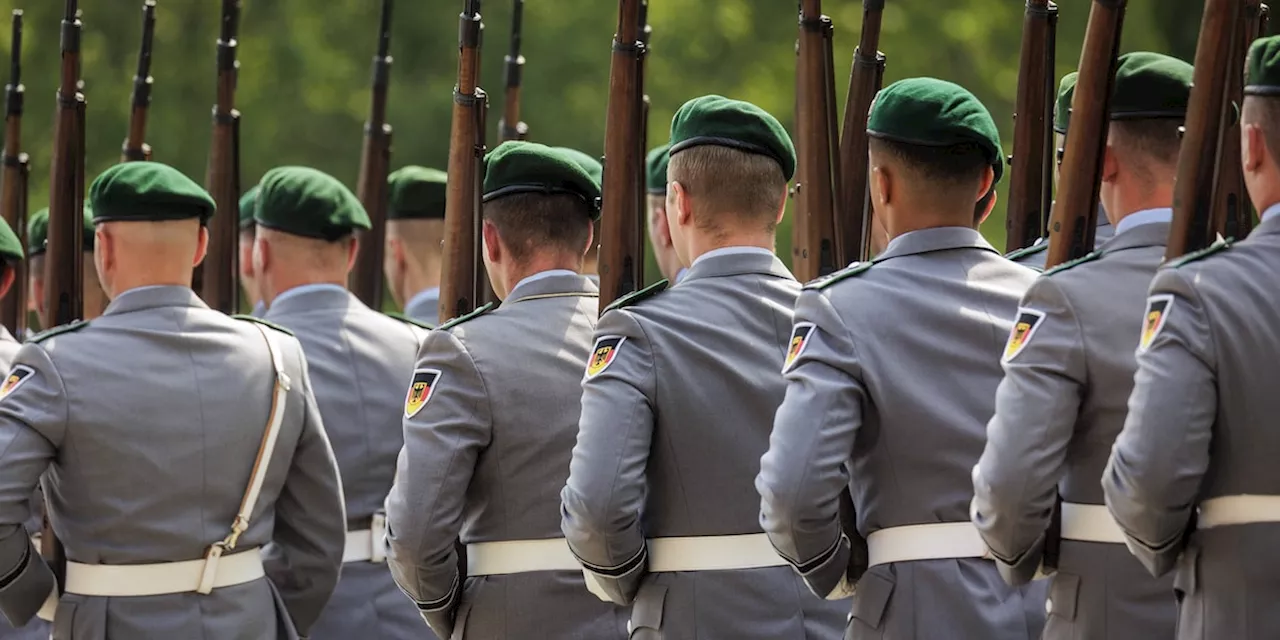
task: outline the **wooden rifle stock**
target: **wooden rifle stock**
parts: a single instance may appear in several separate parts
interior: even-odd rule
[[[512,23],[509,53],[504,57],[505,71],[505,86],[504,113],[499,123],[500,141],[526,140],[528,136],[528,125],[520,120],[522,72],[526,61],[521,52],[524,0],[513,0]]]
[[[240,296],[238,285],[238,229],[240,184],[237,136],[239,113],[235,107],[238,61],[236,55],[240,0],[223,0],[221,11],[221,31],[217,46],[217,102],[213,111],[213,131],[205,185],[216,204],[216,211],[209,223],[208,252],[203,264],[201,295],[209,307],[232,314],[237,309]]]
[[[1173,222],[1165,254],[1166,259],[1172,259],[1208,246],[1214,241],[1216,233],[1212,225],[1213,185],[1220,130],[1223,124],[1222,110],[1228,80],[1223,70],[1232,67],[1233,35],[1242,17],[1238,0],[1206,0],[1195,59],[1195,69],[1178,163],[1177,176],[1174,191]],[[1239,163],[1239,153],[1229,161]]]
[[[617,298],[640,288],[639,266],[642,256],[636,253],[634,235],[639,230],[636,192],[641,168],[640,140],[636,111],[642,95],[638,75],[643,46],[639,41],[640,0],[619,0],[618,23],[612,49],[610,76],[610,89],[606,122],[605,156],[599,267],[600,279],[600,308],[601,312]]]
[[[639,97],[636,115],[637,142],[638,140],[635,191],[636,202],[635,227],[631,239],[636,260],[634,277],[638,287],[644,286],[645,280],[644,272],[646,247],[648,207],[647,202],[647,177],[645,160],[648,147],[648,119],[650,104],[650,99],[645,90],[647,62],[652,28],[648,23],[648,0],[640,0],[639,37],[640,54],[637,60],[637,93]]]
[[[143,6],[143,27],[136,74],[133,80],[133,88],[131,102],[131,115],[127,138],[123,144],[121,162],[151,160],[151,146],[145,142],[148,110],[151,102],[151,94],[154,81],[150,74],[155,22],[155,0],[146,0]]]
[[[10,83],[5,87],[5,133],[3,157],[3,171],[0,175],[0,213],[17,236],[21,247],[26,248],[26,225],[29,163],[28,155],[21,151],[21,134],[25,89],[21,82],[21,56],[23,25],[23,11],[14,9],[12,16],[11,63]],[[27,315],[27,262],[20,260],[7,265],[14,273],[14,281],[9,294],[0,301],[0,320],[20,341],[24,338]]]
[[[835,219],[838,253],[842,263],[869,258],[872,210],[868,187],[868,172],[869,168],[867,122],[871,105],[881,86],[886,59],[878,50],[882,16],[885,0],[863,0],[863,19],[859,44],[854,53],[849,89],[846,100],[843,129],[839,149],[839,161],[842,173],[837,209],[842,214]]]
[[[1257,0],[1245,0],[1240,7],[1242,13],[1231,36],[1231,53],[1227,61],[1226,76],[1227,83],[1219,109],[1220,125],[1217,144],[1216,163],[1212,185],[1212,229],[1223,238],[1240,239],[1248,235],[1253,226],[1254,215],[1249,205],[1240,158],[1241,149],[1240,128],[1237,107],[1243,104],[1243,81],[1245,61],[1249,47],[1256,34],[1261,7]]]
[[[1057,6],[1048,0],[1027,0],[1024,21],[1016,106],[1013,151],[1006,225],[1006,252],[1032,245],[1041,235],[1044,219],[1048,211],[1046,194],[1052,191],[1052,155],[1046,148],[1052,139],[1053,82],[1054,56],[1053,46],[1057,12]]]
[[[1078,80],[1071,106],[1072,113],[1061,171],[1061,180],[1057,202],[1051,214],[1046,269],[1092,252],[1095,236],[1102,162],[1109,119],[1109,108],[1124,16],[1126,0],[1093,0],[1081,56]]]
[[[476,141],[484,135],[476,131],[478,111],[488,98],[477,85],[480,64],[479,53],[481,30],[480,0],[464,0],[463,10],[460,15],[459,60],[456,86],[454,90],[449,155],[442,276],[439,315],[442,320],[458,317],[473,310],[476,305],[477,276],[475,247],[479,239],[477,214],[478,152]]]
[[[390,71],[393,60],[389,52],[391,33],[392,0],[382,0],[378,48],[373,60],[370,116],[364,127],[364,137],[356,192],[370,220],[371,228],[359,235],[359,249],[349,281],[353,293],[368,306],[375,310],[381,310],[384,285],[384,264],[388,194],[388,175],[390,170],[392,127],[386,122]]]
[[[803,181],[796,186],[797,202],[795,223],[799,240],[793,266],[794,273],[800,281],[808,281],[835,270],[836,261],[835,220],[835,186],[833,182],[832,161],[833,154],[831,125],[833,108],[828,82],[832,67],[828,34],[832,21],[821,13],[821,0],[801,0],[799,32],[798,85],[800,108],[798,114],[798,157]]]

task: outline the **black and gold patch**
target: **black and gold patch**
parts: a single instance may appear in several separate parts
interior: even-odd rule
[[[1173,305],[1173,296],[1168,294],[1162,294],[1149,297],[1144,318],[1144,323],[1138,351],[1142,352],[1147,350],[1164,327]]]
[[[795,324],[789,343],[788,351],[786,357],[783,368],[783,372],[788,371],[795,361],[808,345],[809,339],[814,330],[814,324],[806,321]]]
[[[404,413],[406,418],[412,418],[421,410],[430,399],[441,376],[441,371],[433,369],[419,369],[414,371],[412,380],[406,396]]]
[[[27,380],[34,374],[34,369],[25,365],[16,365],[11,370],[6,377],[2,385],[0,383],[0,398],[7,396]]]
[[[1018,315],[1008,340],[1002,361],[1008,362],[1018,355],[1026,346],[1045,317],[1043,312],[1028,308],[1019,308]]]
[[[591,378],[602,372],[612,364],[626,338],[622,336],[604,336],[597,340],[593,349],[586,371],[586,377]]]

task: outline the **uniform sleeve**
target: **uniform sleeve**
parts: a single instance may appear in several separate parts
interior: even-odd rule
[[[306,636],[328,602],[338,582],[345,542],[346,520],[344,502],[338,467],[317,406],[302,349],[295,340],[292,344],[300,375],[289,395],[288,403],[304,403],[304,421],[285,481],[276,504],[275,526],[272,541],[264,550],[265,570],[276,587],[300,635]]]
[[[1005,375],[996,392],[996,411],[987,428],[987,444],[973,475],[975,495],[971,511],[972,519],[1010,583],[1023,584],[1031,580],[1040,564],[1043,538],[1056,502],[1057,490],[1080,407],[1082,389],[1087,380],[1084,337],[1075,310],[1059,286],[1050,278],[1041,276],[1024,296],[1002,361]]]
[[[407,397],[404,424],[404,446],[399,455],[395,480],[387,500],[389,555],[388,560],[394,578],[404,592],[416,602],[426,620],[440,638],[452,635],[453,618],[466,576],[460,569],[457,549],[466,503],[466,496],[479,455],[490,444],[492,429],[490,398],[479,370],[464,344],[448,331],[433,331],[420,353]]]
[[[1171,571],[1182,549],[1184,532],[1189,523],[1203,476],[1208,468],[1212,429],[1217,407],[1215,360],[1212,331],[1202,300],[1187,279],[1176,269],[1161,269],[1153,283],[1148,304],[1148,324],[1153,308],[1164,304],[1163,318],[1148,330],[1144,339],[1150,345],[1138,352],[1138,367],[1125,425],[1116,442],[1102,480],[1107,506],[1126,536],[1129,548],[1155,576]]]
[[[787,384],[784,400],[776,413],[768,451],[764,454],[755,484],[762,500],[760,523],[778,553],[799,571],[811,590],[821,598],[840,598],[849,596],[846,573],[852,548],[840,525],[839,497],[848,487],[849,478],[846,466],[852,455],[857,432],[862,423],[866,394],[854,338],[823,292],[803,290],[797,304],[790,356],[783,372]]]
[[[31,498],[41,476],[54,460],[62,443],[68,420],[66,393],[62,379],[48,353],[39,344],[26,344],[18,353],[0,391],[0,610],[14,626],[22,626],[34,616],[54,588],[54,577],[30,539],[23,524],[31,514]]]
[[[641,520],[646,491],[646,469],[655,424],[651,400],[655,394],[656,379],[654,355],[641,325],[626,309],[606,312],[597,328],[595,345],[584,377],[582,407],[577,441],[573,451],[567,485],[562,492],[562,530],[569,545],[583,566],[588,588],[601,599],[620,604],[630,604],[647,569],[647,551]]]

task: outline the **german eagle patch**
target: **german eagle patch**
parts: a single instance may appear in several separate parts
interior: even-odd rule
[[[406,396],[404,413],[406,418],[412,418],[424,407],[432,395],[435,387],[441,376],[441,371],[433,369],[419,369],[414,371],[413,378]]]
[[[6,377],[2,385],[0,383],[0,398],[7,396],[27,380],[34,374],[34,369],[25,365],[15,365]]]
[[[782,371],[785,372],[789,370],[795,361],[807,346],[810,337],[815,327],[814,323],[806,322],[795,323],[789,343],[788,350]]]
[[[599,374],[609,367],[615,359],[622,345],[627,339],[623,336],[604,336],[597,340],[593,349],[591,357],[586,370],[586,378],[592,378]]]
[[[1018,315],[1008,340],[1002,361],[1007,362],[1013,359],[1022,351],[1033,336],[1036,330],[1046,316],[1043,312],[1024,307],[1018,309]]]
[[[1174,302],[1172,295],[1166,294],[1149,296],[1138,352],[1140,353],[1147,350],[1164,327]]]

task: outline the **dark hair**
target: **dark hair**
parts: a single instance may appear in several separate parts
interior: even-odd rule
[[[1183,123],[1183,119],[1173,118],[1121,120],[1111,122],[1112,134],[1117,136],[1121,145],[1138,153],[1165,167],[1176,167],[1181,141],[1179,130]]]
[[[536,252],[548,250],[578,254],[585,248],[591,227],[591,207],[581,198],[574,195],[525,192],[499,198],[483,204],[483,218],[493,224],[512,253],[515,262],[524,262]]]
[[[911,170],[924,180],[931,183],[942,183],[950,187],[980,180],[984,170],[992,165],[985,149],[976,143],[965,143],[947,146],[932,146],[915,144],[873,137],[868,141],[873,152],[890,156]]]

